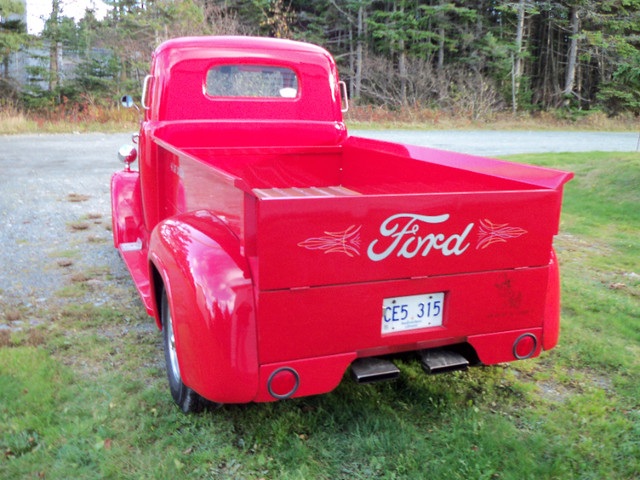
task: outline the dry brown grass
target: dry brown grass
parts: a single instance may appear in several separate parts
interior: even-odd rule
[[[24,340],[24,344],[28,346],[32,346],[34,347],[46,344],[46,335],[44,330],[40,328],[32,328],[27,332]]]
[[[105,108],[93,105],[78,105],[73,107],[62,106],[52,111],[34,112],[25,112],[10,106],[4,106],[0,108],[0,134],[60,133],[87,132],[119,132],[138,129],[138,117],[136,112],[132,110],[114,107],[110,108]]]
[[[20,311],[16,309],[11,309],[7,311],[6,311],[4,316],[6,321],[11,322],[9,323],[14,322],[20,320],[21,316],[22,316]]]
[[[33,120],[29,119],[24,113],[12,107],[3,107],[0,111],[0,134],[18,134],[33,131],[37,127],[37,123]]]
[[[611,117],[599,111],[586,113],[570,114],[565,111],[554,111],[530,113],[525,112],[514,115],[510,112],[491,111],[481,116],[461,108],[454,111],[447,111],[424,107],[420,105],[394,108],[382,105],[357,105],[354,101],[345,117],[347,124],[352,128],[387,129],[453,130],[460,129],[521,130],[634,131],[640,130],[640,120],[630,115]],[[3,107],[0,111],[0,134],[57,133],[86,132],[123,132],[138,129],[138,118],[136,112],[130,109],[104,108],[93,106],[84,106],[80,108],[60,108],[56,111],[45,113],[25,113],[13,107]]]
[[[11,345],[11,334],[9,330],[3,330],[5,329],[1,330],[0,331],[0,348],[5,347],[10,347]]]
[[[91,197],[87,195],[80,194],[74,193],[70,193],[67,197],[67,201],[74,203],[77,203],[89,200]]]
[[[85,222],[81,221],[76,221],[78,222],[72,222],[68,223],[68,226],[71,231],[81,231],[88,230],[89,228],[89,224]]]
[[[506,130],[565,130],[588,131],[640,131],[640,121],[632,115],[611,117],[602,112],[585,113],[572,116],[562,111],[554,111],[531,113],[519,113],[515,115],[509,112],[493,112],[483,117],[478,118],[468,111],[459,111],[451,112],[435,109],[415,107],[404,107],[393,109],[384,106],[362,105],[351,105],[349,111],[345,116],[345,120],[350,128],[362,128],[383,129],[387,128],[402,129],[444,130],[469,129]]]

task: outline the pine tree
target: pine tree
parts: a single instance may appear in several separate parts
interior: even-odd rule
[[[0,98],[8,95],[9,92],[15,90],[15,86],[10,79],[9,62],[10,55],[18,51],[28,43],[28,37],[26,33],[26,26],[22,20],[10,17],[24,15],[24,6],[22,2],[15,0],[0,0],[0,70],[2,74],[0,76],[0,93],[4,93]]]

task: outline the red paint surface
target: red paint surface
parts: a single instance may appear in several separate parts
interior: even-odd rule
[[[551,242],[558,229],[563,184],[573,176],[564,172],[460,154],[347,136],[341,113],[336,67],[329,53],[318,47],[296,42],[259,38],[205,37],[170,40],[159,47],[153,57],[146,112],[140,135],[140,173],[117,173],[112,181],[115,246],[142,239],[139,253],[122,252],[150,314],[156,316],[159,281],[167,288],[175,326],[180,367],[185,383],[205,397],[220,402],[271,401],[267,386],[269,375],[281,367],[293,368],[300,378],[295,397],[333,390],[354,358],[464,343],[471,345],[484,364],[514,360],[513,344],[520,335],[531,332],[538,341],[534,356],[556,344],[559,325],[559,279]],[[209,67],[228,64],[270,65],[292,69],[298,77],[299,95],[295,98],[212,98],[205,93],[204,83]],[[445,292],[443,326],[381,335],[382,299],[432,292]],[[285,390],[292,378],[283,377],[277,387]]]

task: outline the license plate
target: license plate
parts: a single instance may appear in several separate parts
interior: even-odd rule
[[[401,297],[387,298],[383,300],[382,315],[382,333],[392,333],[404,331],[438,326],[442,326],[443,316],[444,296],[443,292],[425,294]]]

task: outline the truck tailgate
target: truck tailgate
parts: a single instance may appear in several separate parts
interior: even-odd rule
[[[388,195],[348,195],[293,197],[250,197],[252,214],[247,217],[246,238],[247,255],[251,260],[257,287],[262,291],[405,279],[542,266],[549,262],[553,236],[557,233],[561,199],[561,190],[541,189],[483,192]]]

